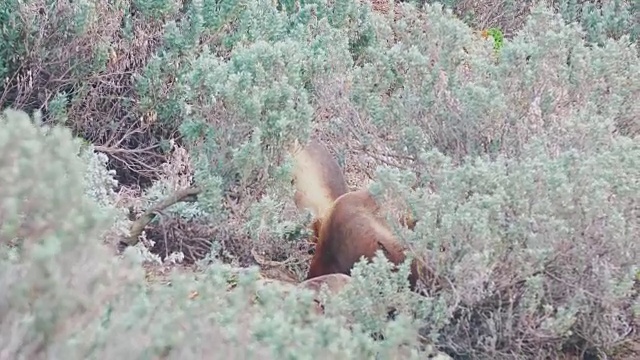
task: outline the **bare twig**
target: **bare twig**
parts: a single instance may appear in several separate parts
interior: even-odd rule
[[[145,211],[132,225],[130,229],[130,233],[128,237],[121,240],[118,245],[118,249],[120,252],[128,246],[133,246],[138,242],[138,238],[144,229],[154,218],[156,214],[173,205],[179,202],[191,202],[195,201],[195,197],[202,191],[199,187],[192,187],[177,191],[177,192],[157,203]]]

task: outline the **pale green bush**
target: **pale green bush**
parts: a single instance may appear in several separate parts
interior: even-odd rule
[[[77,154],[79,143],[73,141],[68,131],[55,127],[46,132],[33,125],[27,115],[21,112],[6,110],[0,125],[0,162],[2,206],[0,210],[2,221],[0,252],[0,346],[5,357],[19,359],[69,358],[187,358],[218,357],[249,358],[369,358],[377,354],[388,358],[403,344],[415,344],[415,325],[405,316],[394,322],[361,329],[356,323],[351,331],[338,302],[327,305],[337,315],[330,317],[320,317],[311,312],[311,292],[298,290],[285,293],[279,287],[259,286],[255,267],[240,272],[222,264],[213,264],[198,274],[172,273],[170,287],[162,283],[146,284],[134,251],[126,251],[123,259],[116,258],[98,241],[114,220],[113,214],[81,190],[86,184],[85,172],[90,168]],[[366,289],[393,289],[393,284],[375,279],[375,272],[365,272],[355,277]],[[389,336],[383,341],[374,341],[368,332],[375,330]],[[390,273],[389,263],[377,262],[376,272]],[[406,282],[395,283],[396,288],[406,287]],[[413,358],[427,355],[414,352]]]
[[[640,97],[640,65],[637,52],[624,38],[619,41],[609,40],[604,48],[592,48],[582,40],[580,31],[575,27],[564,25],[560,18],[547,10],[538,7],[518,35],[510,41],[506,41],[497,58],[489,42],[479,41],[462,22],[453,18],[439,7],[427,7],[423,13],[406,5],[405,16],[396,22],[377,21],[378,32],[386,36],[365,52],[364,65],[354,70],[354,88],[351,96],[357,109],[366,113],[371,119],[379,134],[398,133],[388,138],[385,145],[396,150],[398,157],[407,157],[416,162],[422,149],[435,148],[459,162],[469,155],[485,154],[517,156],[531,139],[541,136],[550,136],[548,144],[555,152],[574,147],[583,148],[594,146],[611,135],[610,126],[617,126],[617,132],[630,135],[638,134],[640,110],[636,99]],[[371,135],[360,132],[359,137]],[[401,37],[394,43],[392,37]],[[420,27],[411,24],[425,24]]]
[[[414,232],[398,230],[400,234],[443,280],[445,291],[433,295],[446,301],[450,324],[440,331],[439,344],[457,357],[477,359],[554,358],[575,348],[593,355],[612,354],[635,328],[633,308],[638,305],[634,281],[640,258],[635,242],[638,226],[638,147],[630,137],[638,134],[640,75],[638,53],[627,37],[606,41],[603,47],[594,47],[583,40],[583,33],[545,8],[535,8],[522,29],[495,54],[490,44],[478,40],[467,27],[435,5],[419,12],[406,5],[404,18],[392,23],[377,18],[374,23],[386,40],[364,50],[364,65],[354,71],[353,103],[370,117],[375,133],[385,137],[384,146],[395,150],[394,156],[408,170],[398,173],[389,170],[378,172],[375,189],[388,200],[404,198],[419,221]],[[415,192],[407,189],[414,183],[419,185]]]
[[[576,23],[580,25],[585,32],[585,39],[595,44],[603,45],[608,38],[618,39],[625,35],[630,36],[632,42],[640,45],[640,20],[638,16],[640,9],[637,1],[613,0],[602,0],[598,1],[586,0],[552,0],[544,2],[560,13],[567,24]],[[482,30],[493,27],[497,27],[511,37],[523,26],[532,7],[540,2],[528,0],[520,1],[506,0],[502,1],[488,0],[445,0],[441,1],[425,0],[407,1],[422,4],[426,3],[431,4],[440,3],[451,9],[462,19],[473,28]]]
[[[500,359],[557,357],[566,349],[611,355],[635,328],[632,309],[639,307],[632,285],[637,265],[637,148],[631,139],[640,132],[640,63],[633,40],[632,8],[624,4],[620,22],[612,14],[596,20],[593,29],[604,29],[617,22],[623,26],[604,35],[572,25],[547,9],[537,8],[508,36],[499,52],[441,6],[416,7],[397,3],[398,17],[372,12],[367,2],[348,0],[282,3],[280,12],[268,1],[192,1],[178,11],[174,3],[163,1],[135,2],[136,15],[127,1],[102,7],[109,24],[122,22],[122,29],[79,33],[93,55],[106,44],[106,33],[126,39],[114,48],[121,56],[140,46],[142,56],[122,61],[131,70],[123,81],[114,71],[108,77],[85,75],[95,69],[87,64],[72,84],[87,78],[66,109],[65,95],[53,96],[50,111],[76,129],[91,122],[111,159],[127,162],[110,144],[120,143],[124,148],[159,142],[179,130],[179,144],[188,150],[194,182],[204,189],[196,204],[182,204],[166,212],[171,216],[207,223],[235,242],[244,254],[255,246],[273,260],[296,260],[304,219],[288,213],[293,200],[286,149],[296,138],[303,143],[316,126],[354,163],[364,167],[363,156],[404,170],[378,171],[373,190],[388,199],[405,200],[419,220],[415,232],[398,229],[399,234],[445,281],[442,291],[417,303],[394,275],[383,270],[383,262],[355,268],[354,273],[370,273],[375,279],[354,281],[354,288],[337,297],[330,316],[309,327],[305,303],[287,299],[285,312],[276,309],[284,303],[275,295],[239,326],[237,314],[245,314],[252,284],[225,291],[228,269],[215,261],[222,239],[212,239],[214,264],[200,280],[175,278],[171,287],[144,288],[140,279],[120,280],[107,265],[87,274],[87,279],[105,278],[103,308],[60,307],[88,324],[86,330],[44,349],[57,354],[146,356],[201,356],[209,351],[255,351],[263,357],[267,348],[295,358],[327,353],[327,357],[367,358],[376,353],[390,356],[400,342],[415,346],[415,329],[419,327],[441,348],[461,358]],[[93,255],[52,251],[41,260],[45,269],[71,263],[78,267],[110,263],[97,245],[114,219],[100,227],[79,222],[54,222],[72,235],[53,241]],[[60,188],[80,189],[73,199],[98,200],[93,212],[73,207],[81,216],[105,216],[113,205],[104,173],[76,169],[78,176],[90,175],[86,186],[73,179]],[[38,316],[49,316],[52,307],[88,298],[82,270],[41,281],[55,289]],[[50,195],[51,185],[32,190],[48,204],[46,219],[76,219],[62,190]],[[165,177],[143,193],[146,201],[167,195],[176,183]],[[144,134],[120,141],[109,136],[114,121],[120,131],[140,122]],[[385,323],[383,308],[392,303],[404,313],[396,322]],[[14,344],[53,336],[51,328],[32,333]],[[346,333],[342,311],[357,319],[356,332]],[[108,87],[110,96],[86,96],[96,83]],[[18,191],[3,187],[6,206],[14,206]],[[69,2],[61,12],[64,22],[75,7]],[[373,342],[369,333],[385,333],[384,342]],[[62,294],[69,277],[79,285]],[[195,288],[200,293],[195,302],[187,296]],[[301,276],[307,264],[292,265]],[[14,283],[15,266],[5,275]],[[88,34],[99,34],[100,41],[92,43]],[[43,151],[43,156],[53,157],[63,153]],[[73,239],[83,239],[85,251]],[[15,313],[16,320],[28,311]],[[29,88],[28,97],[38,92]]]
[[[195,182],[203,188],[198,207],[207,212],[210,225],[228,232],[236,242],[244,242],[247,250],[253,247],[277,260],[299,257],[297,241],[308,234],[303,229],[310,221],[292,213],[291,163],[286,151],[296,140],[304,143],[311,132],[314,108],[312,98],[315,92],[316,80],[329,78],[336,62],[344,69],[351,65],[350,42],[352,37],[357,37],[357,31],[345,32],[336,27],[354,23],[357,7],[351,1],[341,1],[341,5],[332,10],[325,5],[312,6],[327,17],[315,22],[311,6],[292,14],[275,11],[268,0],[238,4],[210,13],[205,5],[193,2],[180,24],[170,23],[166,30],[162,52],[148,63],[143,74],[136,79],[137,92],[142,97],[141,111],[154,111],[160,120],[179,127],[185,145],[191,155]],[[293,270],[301,273],[306,270],[298,261]],[[230,12],[236,15],[228,19]],[[204,45],[193,45],[201,41]]]
[[[401,234],[448,283],[443,293],[433,294],[440,305],[422,318],[439,346],[458,356],[475,358],[554,357],[573,347],[592,353],[610,353],[625,340],[632,326],[630,308],[636,298],[630,286],[638,259],[637,249],[624,247],[636,235],[626,229],[625,221],[633,229],[635,151],[624,136],[637,134],[639,113],[636,99],[640,97],[640,71],[637,53],[627,38],[607,41],[603,47],[591,47],[578,27],[566,25],[560,17],[545,8],[536,7],[520,31],[496,53],[491,43],[480,39],[471,29],[439,6],[427,6],[421,11],[410,5],[399,5],[404,15],[397,19],[370,12],[366,6],[342,1],[328,12],[322,4],[306,4],[288,17],[259,2],[240,11],[238,24],[220,36],[231,51],[214,56],[206,45],[177,72],[178,83],[168,99],[165,115],[181,113],[183,134],[192,142],[198,183],[213,185],[208,205],[219,205],[223,193],[246,194],[238,209],[246,209],[246,228],[249,238],[277,244],[284,231],[281,208],[288,197],[287,162],[281,162],[284,148],[295,138],[305,139],[311,103],[316,107],[326,105],[335,114],[329,127],[336,139],[356,139],[364,145],[381,143],[418,177],[418,197],[400,191],[421,220],[415,232]],[[170,51],[148,70],[172,69],[174,58]],[[193,37],[179,38],[179,28],[171,28],[171,47]],[[360,322],[380,327],[380,319],[361,314]],[[255,189],[266,189],[262,204],[253,205]],[[350,296],[351,307],[366,306],[366,300]],[[196,7],[191,12],[192,29],[200,22]],[[385,180],[381,190],[389,192],[399,185]],[[303,16],[312,10],[321,15],[313,23]],[[620,188],[606,186],[614,177],[622,181]],[[315,45],[331,43],[331,55]],[[603,264],[584,263],[599,255]],[[516,297],[505,302],[500,299],[510,292]],[[619,222],[602,224],[604,215]],[[343,86],[333,91],[322,82]],[[571,292],[563,288],[567,282],[576,286]],[[604,233],[591,235],[597,225]],[[606,294],[599,299],[586,294]],[[574,152],[581,156],[571,163]],[[159,74],[148,72],[149,80]]]
[[[620,138],[599,149],[581,151],[567,150],[555,155],[548,155],[543,143],[531,144],[519,160],[498,157],[494,162],[481,157],[460,167],[454,167],[449,159],[436,152],[426,153],[424,160],[431,164],[428,180],[435,193],[406,194],[420,218],[414,232],[405,232],[405,238],[436,272],[452,285],[436,297],[446,301],[453,318],[448,326],[440,332],[440,344],[463,356],[491,359],[511,358],[517,354],[531,358],[557,357],[561,348],[574,346],[587,349],[588,353],[609,352],[623,341],[635,326],[631,309],[639,305],[634,284],[640,252],[636,240],[640,223],[637,214],[640,204],[639,189],[640,149],[631,139]],[[394,179],[382,171],[381,179]]]
[[[56,336],[74,330],[64,324],[74,323],[81,328],[86,320],[86,314],[94,309],[96,300],[109,295],[110,287],[104,272],[109,265],[107,249],[101,247],[97,241],[111,224],[109,212],[101,211],[97,203],[85,195],[85,168],[78,157],[79,143],[72,140],[68,130],[55,127],[47,130],[35,127],[25,113],[8,110],[2,115],[0,135],[1,158],[0,215],[2,226],[0,230],[1,262],[1,337],[3,353],[10,358],[37,358],[44,349],[57,343]],[[101,262],[91,261],[101,257]]]

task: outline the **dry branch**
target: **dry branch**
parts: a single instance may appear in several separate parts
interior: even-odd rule
[[[146,226],[155,218],[156,214],[173,205],[179,202],[192,202],[196,201],[196,197],[202,190],[198,187],[191,187],[177,191],[171,195],[155,204],[148,209],[131,225],[128,237],[121,240],[118,245],[118,249],[121,253],[127,246],[132,246],[136,244],[140,235]]]

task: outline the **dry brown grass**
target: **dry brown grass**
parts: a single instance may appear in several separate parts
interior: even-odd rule
[[[37,33],[30,33],[30,28],[21,29],[25,39],[23,45],[26,49],[26,57],[20,60],[19,66],[0,92],[0,105],[8,104],[29,112],[38,109],[43,112],[45,121],[52,122],[62,120],[53,118],[61,114],[51,113],[50,105],[55,95],[64,92],[70,101],[65,110],[69,120],[66,124],[78,135],[95,145],[97,150],[109,155],[111,165],[118,169],[118,180],[129,185],[140,183],[147,185],[151,179],[158,179],[158,168],[165,160],[158,148],[154,135],[169,135],[175,130],[158,126],[156,113],[137,113],[131,105],[138,101],[133,90],[135,82],[134,75],[139,74],[161,43],[164,21],[151,21],[139,18],[129,18],[131,27],[131,38],[121,38],[122,25],[129,14],[107,2],[94,2],[96,7],[85,20],[86,28],[80,33],[74,32],[72,25],[77,15],[77,4],[70,0],[56,1],[54,6],[49,6],[47,1],[41,0],[22,4],[18,12],[26,24],[35,24],[39,29]]]

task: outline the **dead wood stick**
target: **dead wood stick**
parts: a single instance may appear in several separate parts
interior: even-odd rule
[[[191,188],[182,189],[177,191],[171,195],[155,204],[145,211],[138,219],[134,221],[130,228],[129,236],[121,240],[118,245],[118,251],[123,251],[126,247],[135,245],[138,241],[140,235],[144,229],[155,217],[157,213],[179,202],[191,202],[196,201],[196,197],[202,190],[198,187],[189,187]]]

